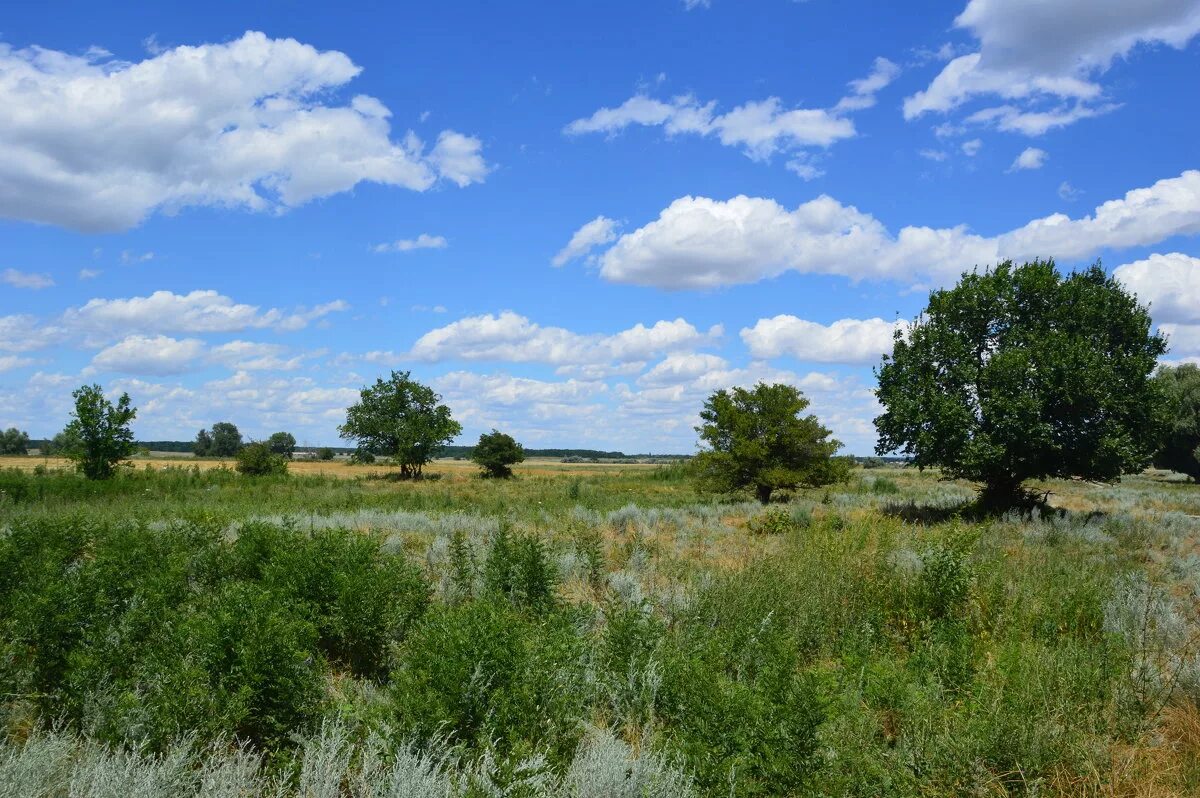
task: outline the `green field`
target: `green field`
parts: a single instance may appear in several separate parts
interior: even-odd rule
[[[96,483],[54,468],[0,470],[0,796],[679,796],[1195,795],[1200,791],[1200,489],[1158,473],[1129,477],[1116,486],[1060,481],[1043,485],[1058,512],[1037,518],[962,518],[973,488],[900,467],[856,471],[848,485],[795,493],[770,506],[698,496],[683,466],[573,468],[530,463],[512,480],[480,480],[462,464],[435,463],[440,478],[400,484],[378,468],[251,479],[225,469],[157,462]]]

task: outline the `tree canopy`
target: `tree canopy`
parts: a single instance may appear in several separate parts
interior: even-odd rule
[[[212,444],[210,455],[220,457],[231,457],[236,455],[243,445],[242,436],[236,425],[230,422],[219,422],[212,425],[211,434]]]
[[[1153,461],[1156,467],[1174,470],[1200,482],[1200,367],[1193,364],[1183,364],[1172,368],[1163,366],[1154,377],[1167,399],[1169,415],[1163,442]]]
[[[74,460],[78,469],[89,479],[107,479],[113,475],[117,463],[133,454],[135,447],[130,423],[136,416],[136,409],[132,407],[127,393],[122,394],[115,405],[107,399],[99,385],[81,386],[73,393],[75,407],[71,419],[63,433],[64,441],[70,441],[64,454]]]
[[[506,478],[512,476],[512,466],[525,460],[524,448],[511,436],[494,429],[491,433],[482,434],[472,453],[471,460],[482,468],[485,476],[496,478]]]
[[[1051,260],[1036,260],[1018,267],[1007,261],[984,273],[965,273],[956,287],[932,292],[926,310],[906,329],[896,333],[893,351],[877,370],[877,396],[885,410],[875,421],[879,436],[876,453],[903,452],[920,468],[939,466],[947,476],[981,482],[981,505],[992,510],[1017,506],[1029,498],[1021,483],[1029,479],[1075,476],[1108,482],[1148,464],[1156,447],[1163,418],[1163,396],[1151,376],[1167,342],[1152,332],[1149,312],[1097,265],[1063,278]]]
[[[28,453],[30,439],[28,433],[13,427],[0,432],[0,455],[24,455]]]
[[[775,490],[820,486],[843,480],[849,475],[849,465],[845,460],[833,457],[842,446],[814,415],[800,416],[810,402],[797,388],[789,385],[758,383],[753,389],[738,388],[716,391],[706,401],[699,417],[706,423],[696,429],[703,443],[709,447],[696,456],[695,463],[701,489],[717,492],[730,492],[749,488],[761,502],[767,503]]]
[[[346,421],[338,430],[342,438],[356,442],[359,448],[377,455],[389,456],[399,465],[402,477],[413,478],[421,476],[424,465],[431,461],[440,448],[462,432],[462,426],[452,418],[448,407],[440,403],[441,397],[430,388],[412,379],[409,372],[392,372],[388,380],[379,378],[373,386],[364,387],[360,392],[360,400],[348,409]]]
[[[290,433],[283,431],[272,434],[269,438],[266,443],[272,453],[283,456],[289,459],[293,457],[296,446],[296,438]]]

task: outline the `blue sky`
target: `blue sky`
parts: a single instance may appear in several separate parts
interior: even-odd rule
[[[1143,299],[1172,341],[1171,360],[1200,359],[1200,165],[1197,152],[1200,0],[985,0],[897,3],[766,0],[646,0],[635,2],[377,4],[209,3],[192,11],[173,4],[12,4],[0,26],[0,424],[48,436],[66,424],[71,389],[87,381],[132,394],[140,438],[186,439],[217,420],[232,420],[254,438],[285,428],[310,444],[337,444],[336,427],[359,387],[395,367],[435,386],[465,425],[464,442],[495,425],[533,446],[585,446],[640,451],[694,451],[696,413],[711,390],[765,379],[797,383],[852,453],[873,447],[873,371],[898,319],[914,317],[931,289],[1002,258],[1055,257],[1065,269],[1102,261]]]

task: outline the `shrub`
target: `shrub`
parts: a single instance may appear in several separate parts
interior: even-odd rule
[[[783,507],[772,507],[750,517],[747,523],[747,527],[752,534],[759,535],[773,535],[786,533],[795,529],[795,523],[789,510]]]
[[[494,478],[507,478],[512,476],[512,465],[525,461],[524,449],[514,438],[495,429],[491,433],[482,434],[472,453],[472,461],[482,468],[484,476]]]
[[[129,425],[136,416],[136,409],[131,406],[128,394],[122,394],[115,405],[105,397],[99,385],[79,387],[74,393],[75,407],[71,419],[63,435],[74,443],[64,454],[75,461],[77,469],[89,479],[98,480],[112,478],[117,463],[134,453],[133,434]]]
[[[321,461],[332,461],[335,457],[335,451],[330,447],[321,447],[317,449],[316,454],[317,459]],[[373,461],[373,455],[372,457],[372,463]]]
[[[284,455],[274,453],[268,444],[257,442],[253,442],[241,448],[236,455],[236,470],[244,475],[253,476],[286,475],[288,468],[287,459]]]
[[[548,750],[555,761],[566,761],[578,743],[585,705],[580,639],[567,617],[554,613],[537,619],[525,614],[497,595],[456,605],[435,607],[416,628],[400,651],[392,675],[391,693],[396,721],[425,740],[445,733],[453,741],[485,746],[493,743],[502,754],[518,750]]]

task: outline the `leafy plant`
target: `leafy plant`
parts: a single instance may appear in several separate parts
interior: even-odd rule
[[[288,469],[287,459],[284,455],[275,453],[268,444],[259,442],[252,442],[239,450],[236,456],[236,470],[244,475],[251,476],[285,475]]]
[[[925,312],[905,330],[897,331],[892,352],[877,371],[879,399],[885,410],[875,421],[879,436],[877,455],[901,450],[920,468],[939,466],[945,475],[982,483],[980,502],[987,509],[1005,509],[1027,503],[1024,481],[1054,476],[1110,481],[1147,465],[1156,449],[1164,412],[1162,390],[1149,378],[1167,345],[1162,335],[1152,334],[1149,312],[1114,278],[1109,278],[1098,265],[1062,278],[1051,261],[1036,260],[1018,267],[1007,261],[984,273],[966,273],[956,287],[932,292]]]
[[[116,464],[132,455],[135,449],[130,423],[136,416],[137,410],[131,406],[128,394],[122,394],[115,405],[105,397],[99,385],[79,387],[73,394],[75,407],[72,418],[64,432],[65,437],[73,442],[65,455],[75,461],[77,469],[89,479],[97,480],[112,478]]]
[[[696,429],[701,439],[709,448],[694,457],[693,464],[701,489],[717,492],[751,489],[759,501],[766,504],[776,489],[823,486],[848,479],[849,465],[845,460],[832,457],[842,447],[813,415],[800,416],[810,403],[799,390],[789,385],[760,383],[752,389],[738,388],[717,391],[706,400],[700,416],[705,423]]]
[[[512,476],[512,466],[525,460],[524,448],[513,437],[494,429],[491,433],[482,434],[472,453],[472,461],[481,467],[485,476],[493,478],[507,478]]]

